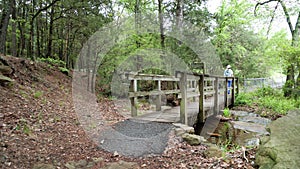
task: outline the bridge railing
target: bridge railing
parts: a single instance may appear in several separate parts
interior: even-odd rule
[[[207,117],[211,115],[206,113],[205,109],[204,100],[208,98],[213,98],[214,105],[213,112],[219,112],[220,107],[227,107],[234,104],[235,93],[238,93],[238,79],[233,77],[229,77],[215,76],[204,74],[198,74],[182,72],[176,72],[175,76],[162,75],[144,74],[128,74],[126,79],[130,80],[130,85],[129,96],[131,104],[131,116],[137,116],[137,101],[138,97],[147,96],[154,96],[155,100],[156,111],[161,111],[162,101],[162,95],[175,94],[180,100],[180,119],[181,123],[187,123],[187,104],[190,99],[195,102],[198,101],[199,105],[198,120],[202,121],[204,122]],[[142,91],[138,90],[140,81],[150,81],[155,82],[156,88],[150,91]],[[169,90],[163,90],[161,86],[162,82],[170,82],[174,84],[173,89]],[[227,84],[229,80],[232,80],[232,87],[228,88]],[[219,102],[224,99],[224,104]],[[230,94],[226,93],[230,90]],[[224,97],[221,100],[220,97]]]

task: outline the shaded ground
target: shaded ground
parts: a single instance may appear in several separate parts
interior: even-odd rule
[[[133,168],[207,168],[252,168],[250,162],[245,161],[240,150],[230,153],[231,152],[224,153],[224,158],[206,158],[203,153],[206,149],[206,145],[194,146],[190,146],[183,142],[171,132],[168,136],[168,140],[167,147],[161,155],[147,157],[131,158],[118,154],[110,153],[98,147],[98,145],[89,138],[81,126],[72,104],[71,78],[60,72],[54,67],[41,63],[37,63],[27,60],[9,57],[3,57],[14,71],[7,76],[15,81],[12,83],[1,83],[0,88],[0,164],[1,168],[29,168],[42,166],[47,163],[49,168],[70,168],[70,165],[74,167],[74,161],[80,162],[80,168],[100,168],[107,167],[114,164],[127,166],[121,160],[127,162],[133,162]],[[126,119],[117,113],[117,109],[109,99],[102,99],[98,101],[99,103],[99,112],[105,120],[112,124]],[[252,150],[246,153],[248,159],[254,159],[254,153]],[[134,132],[128,132],[128,134],[134,134]],[[118,129],[123,129],[121,125]]]

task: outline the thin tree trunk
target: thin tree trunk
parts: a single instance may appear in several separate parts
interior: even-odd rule
[[[158,5],[159,19],[160,29],[161,45],[162,48],[165,48],[165,40],[164,31],[163,22],[164,24],[163,17],[162,4],[163,0],[158,0]]]
[[[2,12],[2,18],[0,24],[0,53],[4,54],[5,56],[6,52],[6,44],[7,30],[9,22],[12,9],[12,4],[14,3],[10,2],[12,3],[6,4],[7,6],[8,7],[4,7],[3,11]],[[5,6],[5,4],[3,5]]]
[[[12,38],[11,52],[12,56],[17,57],[17,44],[16,29],[17,25],[16,24],[17,17],[16,12],[16,2],[15,0],[11,0],[12,4],[12,29],[11,40]]]
[[[47,48],[47,52],[46,56],[48,57],[51,57],[52,55],[52,45],[53,35],[53,31],[54,15],[54,7],[52,7],[50,12],[50,16],[49,31],[48,36],[49,36]]]

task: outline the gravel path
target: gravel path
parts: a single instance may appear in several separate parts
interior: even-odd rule
[[[165,149],[167,145],[168,139],[169,134],[173,126],[172,124],[155,122],[149,122],[133,120],[126,120],[116,124],[113,126],[108,128],[101,133],[99,140],[99,144],[101,148],[105,150],[114,153],[115,151],[120,155],[137,157],[156,154],[162,154]]]

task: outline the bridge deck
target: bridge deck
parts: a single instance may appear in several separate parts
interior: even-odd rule
[[[166,122],[172,123],[175,122],[179,122],[180,120],[180,106],[173,107],[165,106],[163,106],[161,111],[148,111],[148,112],[141,115],[135,117],[131,117],[131,119],[142,120],[147,121]],[[189,102],[187,108],[187,110],[188,118],[196,118],[199,110],[199,102]],[[211,98],[206,99],[204,104],[205,108],[205,111],[208,112],[213,111],[214,103],[213,97],[209,97]],[[220,106],[224,105],[224,95],[220,94],[219,97],[219,102]]]

